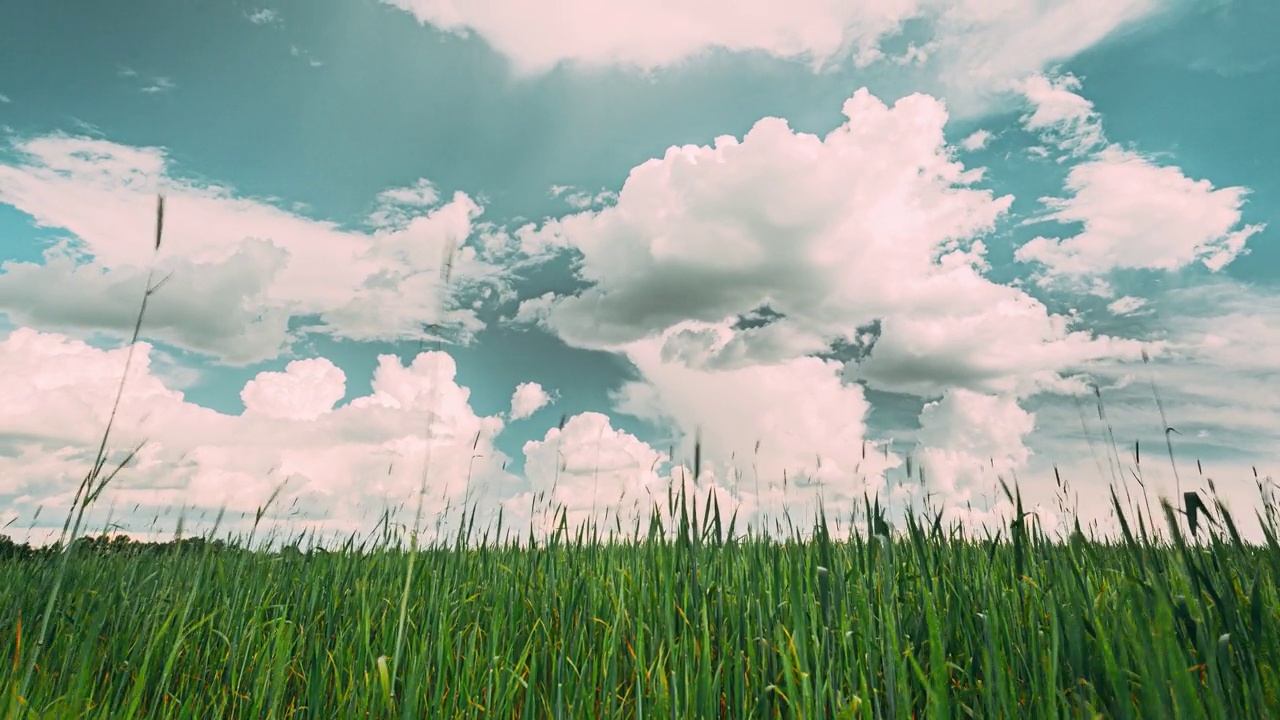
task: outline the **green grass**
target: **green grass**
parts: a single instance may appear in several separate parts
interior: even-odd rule
[[[1279,548],[1272,522],[1266,547],[1252,546],[1212,529],[1196,543],[1176,533],[1170,543],[1134,535],[1113,544],[1076,537],[1056,544],[1034,528],[1011,524],[1001,540],[979,540],[913,520],[894,538],[857,532],[836,540],[821,528],[805,541],[731,536],[714,512],[710,521],[675,498],[677,534],[663,538],[655,522],[636,537],[608,539],[589,529],[534,544],[458,538],[422,548],[408,598],[401,661],[391,658],[410,553],[392,544],[361,552],[351,543],[338,552],[270,552],[197,543],[162,553],[88,548],[70,555],[58,611],[49,624],[40,662],[22,699],[16,691],[23,656],[65,553],[45,552],[0,563],[0,651],[10,718],[24,707],[33,718],[200,718],[373,717],[630,718],[753,717],[870,718],[1264,718],[1280,710]]]
[[[911,518],[894,533],[878,503],[866,502],[858,530],[833,538],[821,514],[810,531],[783,538],[736,532],[736,517],[723,522],[717,505],[691,506],[681,493],[626,537],[594,527],[561,528],[544,541],[524,543],[462,523],[456,539],[417,547],[421,507],[408,538],[390,535],[370,550],[351,540],[336,552],[267,551],[252,542],[182,542],[160,549],[79,539],[83,516],[127,460],[108,473],[105,459],[114,408],[95,461],[80,487],[60,544],[34,553],[0,542],[0,719],[199,718],[863,718],[1209,718],[1216,720],[1280,717],[1280,545],[1274,501],[1262,486],[1264,546],[1245,544],[1221,503],[1205,506],[1196,492],[1181,494],[1180,511],[1162,501],[1159,524],[1143,484],[1141,507],[1113,486],[1111,501],[1122,535],[1112,540],[1085,535],[1078,522],[1065,541],[1053,541],[1023,510],[1020,494],[1006,487],[1015,518],[994,537],[977,538],[935,515]],[[155,286],[149,278],[133,341]],[[157,210],[156,250],[160,247],[164,202]]]

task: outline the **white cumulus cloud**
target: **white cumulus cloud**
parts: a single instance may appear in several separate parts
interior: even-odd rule
[[[581,211],[515,233],[523,248],[542,257],[557,250],[574,254],[585,289],[571,296],[534,298],[520,307],[516,320],[542,323],[572,345],[618,352],[635,366],[640,377],[617,392],[615,409],[673,429],[687,459],[695,437],[702,437],[703,457],[716,482],[725,482],[745,513],[776,513],[781,506],[850,510],[863,494],[888,491],[885,472],[901,463],[867,429],[869,406],[862,386],[931,398],[943,397],[942,411],[975,416],[985,410],[1006,414],[1014,430],[996,439],[1016,461],[1022,430],[1017,399],[1043,392],[1082,394],[1091,368],[1101,363],[1139,359],[1142,343],[1093,334],[1073,315],[1059,315],[1018,287],[989,279],[984,238],[1005,214],[1012,200],[973,186],[983,170],[963,167],[944,135],[947,111],[937,99],[916,94],[889,107],[861,89],[844,106],[846,122],[824,137],[794,132],[780,118],[761,119],[743,138],[719,137],[712,146],[679,146],[632,169],[612,206]],[[925,449],[958,489],[970,482],[961,470],[979,451],[935,438]],[[970,498],[958,490],[948,497],[954,507]]]
[[[636,519],[647,520],[652,503],[666,492],[666,477],[661,468],[668,458],[631,434],[613,428],[608,417],[600,413],[588,412],[570,417],[563,426],[549,429],[542,440],[530,440],[524,446],[525,472],[531,490],[509,500],[506,505],[517,513],[534,510],[544,532],[554,528],[555,517],[550,511],[564,510],[570,530],[593,518],[601,523],[621,520],[625,533],[630,534]]]
[[[324,357],[291,361],[284,372],[263,372],[247,383],[240,394],[247,413],[263,414],[267,417],[312,420],[332,410],[334,406],[345,394],[345,374]]]
[[[511,407],[510,416],[512,420],[526,419],[551,402],[552,398],[540,384],[535,382],[526,382],[518,384],[511,399]]]
[[[961,166],[944,137],[945,107],[930,96],[914,95],[888,107],[862,89],[844,104],[846,122],[823,138],[793,131],[779,118],[763,118],[741,139],[721,136],[714,145],[677,147],[633,169],[613,206],[569,215],[523,233],[526,246],[568,248],[581,256],[580,276],[590,287],[558,302],[544,296],[521,308],[518,319],[540,318],[570,344],[616,350],[636,341],[662,337],[662,359],[710,370],[779,362],[824,351],[833,343],[861,347],[854,374],[886,389],[934,394],[955,385],[983,391],[1019,391],[1062,387],[1061,372],[1103,357],[1137,355],[1136,345],[1091,336],[1022,291],[987,279],[984,237],[1013,201],[971,186],[980,171]]]
[[[719,479],[733,486],[739,498],[753,498],[750,511],[766,508],[778,511],[786,501],[798,508],[799,517],[814,518],[818,499],[824,499],[829,510],[848,510],[867,492],[883,488],[883,471],[899,462],[868,438],[866,421],[870,406],[860,385],[842,380],[840,363],[811,357],[792,358],[785,361],[716,369],[692,368],[683,363],[663,360],[660,337],[632,343],[625,351],[644,379],[623,386],[617,397],[617,410],[655,422],[669,421],[681,432],[681,459],[692,459],[694,439],[701,438],[704,457]]]
[[[469,405],[469,390],[456,384],[454,362],[446,353],[422,353],[407,367],[393,356],[380,356],[370,394],[333,408],[345,384],[345,373],[322,357],[295,361],[282,373],[262,372],[242,389],[247,412],[230,416],[193,404],[158,378],[150,345],[139,343],[109,448],[116,463],[125,449],[141,445],[140,457],[112,482],[89,523],[100,527],[112,503],[130,531],[140,531],[151,514],[186,507],[210,519],[224,503],[229,513],[223,529],[247,530],[255,511],[283,481],[284,491],[268,519],[294,533],[308,526],[337,533],[370,532],[383,509],[392,509],[398,522],[411,524],[418,488],[426,480],[424,528],[430,533],[445,510],[475,503],[483,520],[518,489],[516,479],[502,469],[506,459],[492,444],[503,427],[502,418],[478,416]],[[19,526],[44,505],[39,527],[56,534],[78,484],[88,469],[104,429],[125,363],[125,349],[101,350],[61,335],[19,328],[0,341],[0,390],[6,398],[0,416],[0,504],[19,513]]]
[[[989,491],[1002,476],[1012,486],[1009,472],[1024,467],[1031,454],[1024,441],[1035,428],[1035,417],[1020,407],[1014,397],[987,395],[958,389],[949,391],[938,401],[927,404],[921,412],[917,456],[925,472],[925,491],[940,492],[948,508],[958,508],[972,501],[977,505],[987,505],[978,501],[975,490]]]
[[[1037,237],[1019,248],[1015,256],[1019,261],[1040,263],[1051,274],[1075,277],[1106,272],[1118,268],[1143,268],[1171,271],[1199,262],[1211,270],[1220,270],[1244,252],[1247,241],[1265,227],[1260,224],[1241,224],[1247,189],[1240,187],[1215,188],[1211,181],[1188,178],[1179,167],[1159,165],[1134,152],[1112,146],[1070,169],[1066,183],[1069,197],[1043,199],[1051,211],[1043,219],[1067,223],[1083,223],[1084,231],[1069,238]]]

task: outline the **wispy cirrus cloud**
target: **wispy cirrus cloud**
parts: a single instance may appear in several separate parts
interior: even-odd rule
[[[156,94],[169,92],[177,87],[176,83],[169,77],[161,76],[153,76],[150,82],[138,88],[139,92],[147,94]],[[119,77],[132,79],[141,77],[139,72],[135,69],[126,65],[118,64],[116,73]]]
[[[302,59],[306,61],[310,67],[322,67],[324,62],[315,57],[304,49],[296,45],[290,45],[290,55],[296,58]]]
[[[176,84],[169,78],[160,76],[153,79],[152,83],[140,89],[141,92],[149,94],[166,93],[176,88]]]

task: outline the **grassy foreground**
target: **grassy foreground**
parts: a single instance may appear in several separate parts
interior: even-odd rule
[[[629,541],[605,542],[594,533],[558,533],[536,545],[459,538],[416,553],[399,666],[392,659],[410,553],[398,547],[274,553],[192,542],[157,554],[100,546],[70,553],[61,599],[25,695],[18,697],[20,677],[51,583],[67,553],[56,551],[0,560],[0,680],[5,718],[566,718],[1260,718],[1280,716],[1280,615],[1277,608],[1280,559],[1274,514],[1268,511],[1265,548],[1242,543],[1220,505],[1218,529],[1201,527],[1199,540],[1182,536],[1173,508],[1164,506],[1173,541],[1153,540],[1146,517],[1118,543],[1089,540],[1077,531],[1067,542],[1051,542],[1037,527],[1016,521],[994,538],[968,539],[933,522],[909,521],[904,532],[831,538],[820,521],[806,541],[737,537],[713,509],[701,513],[674,498],[675,532],[664,537],[656,521]],[[867,507],[868,529],[886,530],[877,508]]]

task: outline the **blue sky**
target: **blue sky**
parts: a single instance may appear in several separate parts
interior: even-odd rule
[[[0,379],[11,402],[0,414],[0,496],[9,533],[37,537],[59,524],[95,446],[125,360],[121,348],[150,269],[171,277],[147,309],[145,359],[127,389],[116,451],[145,442],[141,456],[108,493],[115,522],[143,534],[154,514],[182,506],[251,512],[286,478],[284,529],[367,530],[382,504],[408,502],[428,467],[428,515],[471,502],[521,518],[538,497],[567,505],[573,519],[622,517],[678,481],[700,432],[708,471],[692,485],[758,520],[825,504],[846,511],[869,490],[904,508],[930,500],[975,527],[1009,513],[992,492],[997,476],[1016,477],[1048,527],[1061,520],[1051,468],[1071,479],[1070,504],[1106,527],[1108,481],[1137,473],[1157,492],[1201,488],[1210,476],[1247,524],[1259,501],[1252,474],[1273,468],[1280,402],[1272,393],[1280,344],[1278,134],[1280,55],[1273,40],[1280,10],[1261,0],[1059,0],[1015,5],[995,0],[772,4],[562,3],[534,11],[512,2],[325,2],[143,3],[129,13],[52,1],[12,10],[0,34]],[[167,195],[166,239],[151,253],[155,193]],[[1106,449],[1092,389],[1101,388],[1118,447]],[[1151,385],[1161,394],[1178,463],[1173,474]],[[453,247],[450,281],[439,279]]]

